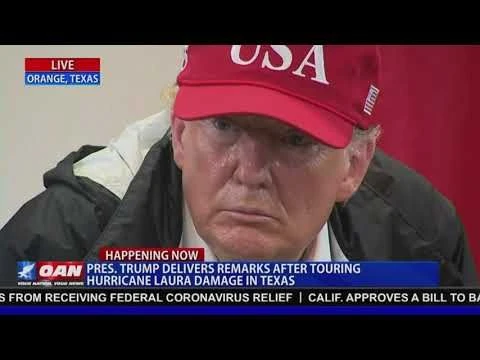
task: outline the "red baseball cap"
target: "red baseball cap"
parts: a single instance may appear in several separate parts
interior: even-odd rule
[[[246,114],[256,114],[277,119],[306,133],[328,145],[337,148],[342,148],[348,145],[351,139],[354,127],[365,129],[375,123],[374,110],[380,90],[379,79],[380,61],[378,47],[371,45],[186,45],[182,68],[177,78],[178,91],[173,109],[175,116],[185,120],[193,120],[223,115]]]

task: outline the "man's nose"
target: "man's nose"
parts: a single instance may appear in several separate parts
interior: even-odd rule
[[[251,187],[257,187],[264,188],[269,186],[272,181],[272,176],[271,172],[274,161],[274,150],[270,142],[266,137],[253,135],[245,132],[242,135],[236,145],[235,153],[236,157],[236,168],[234,173],[234,177],[237,182],[243,185]]]

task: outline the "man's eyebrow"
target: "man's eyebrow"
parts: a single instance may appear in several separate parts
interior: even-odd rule
[[[311,135],[304,131],[295,127],[285,123],[278,119],[261,115],[249,114],[227,114],[223,115],[219,115],[212,118],[222,119],[228,121],[233,121],[237,125],[241,127],[270,131],[278,135],[282,135],[297,134],[306,137],[314,143],[317,143],[326,148],[330,148],[329,146],[315,138]],[[256,120],[266,121],[264,122],[256,122]]]
[[[243,114],[232,114],[228,115],[221,115],[216,118],[221,118],[227,120],[237,121],[240,123],[244,122],[249,125],[252,124],[259,128],[272,128],[272,125],[275,125],[276,128],[281,128],[281,130],[294,130],[301,131],[283,122],[279,119],[274,118],[261,115],[249,114],[241,115]]]

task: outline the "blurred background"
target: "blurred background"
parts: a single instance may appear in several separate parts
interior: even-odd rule
[[[139,46],[76,46],[0,46],[0,228],[4,225],[23,203],[43,190],[43,174],[69,153],[85,144],[105,145],[129,124],[159,111],[162,90],[174,81],[181,62],[183,45]],[[477,265],[480,270],[480,226],[476,218],[480,201],[479,179],[480,175],[477,143],[480,132],[480,66],[480,46],[454,45],[386,46],[382,47],[382,96],[378,110],[382,115],[384,131],[379,144],[386,152],[404,162],[430,180],[456,207],[464,223]],[[24,57],[101,57],[102,86],[70,87],[28,87],[24,85]]]
[[[419,172],[434,184],[438,190],[448,197],[455,206],[466,228],[467,235],[476,260],[477,268],[480,272],[480,225],[477,207],[480,202],[480,162],[478,158],[480,154],[477,144],[480,132],[480,50],[480,46],[462,45],[418,45],[414,46],[382,46],[382,55],[383,97],[378,109],[383,122],[384,133],[379,145],[388,153],[394,156]]]
[[[162,91],[164,87],[173,83],[183,56],[183,45],[169,46],[77,46],[0,46],[0,224],[0,229],[23,203],[43,190],[43,173],[53,167],[69,153],[85,144],[98,145],[107,145],[110,140],[119,135],[127,125],[159,111]],[[101,59],[101,86],[24,86],[24,61],[25,57],[92,57]]]

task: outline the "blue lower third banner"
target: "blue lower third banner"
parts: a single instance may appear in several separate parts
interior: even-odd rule
[[[440,277],[439,264],[435,262],[277,262],[138,262],[131,263],[116,262],[86,262],[85,267],[84,287],[170,287],[174,288],[185,287],[215,287],[238,288],[259,287],[263,288],[308,287],[432,287],[439,286]]]
[[[101,79],[100,72],[59,72],[56,71],[52,72],[25,72],[25,85],[34,86],[49,86],[53,85],[68,86],[74,86],[89,85],[93,86],[100,85]]]

